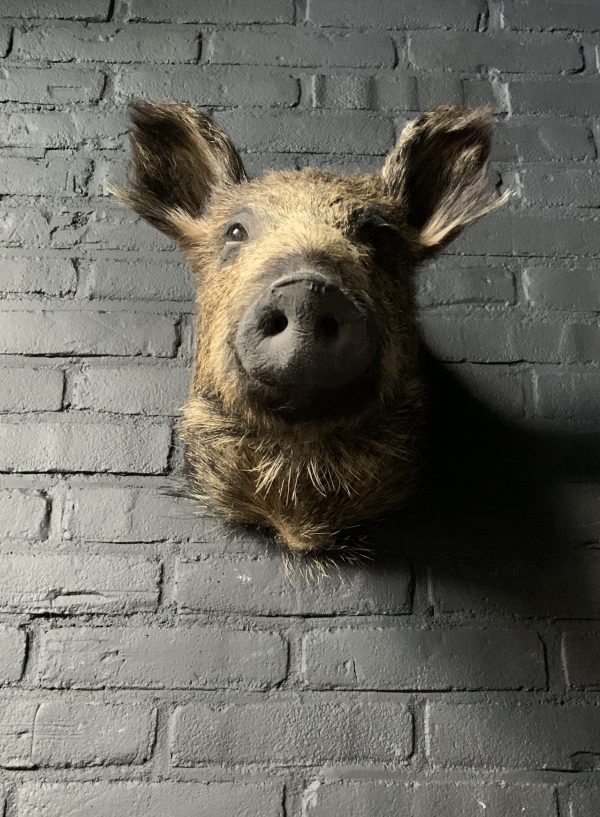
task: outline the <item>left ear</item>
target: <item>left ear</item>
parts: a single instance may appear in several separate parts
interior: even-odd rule
[[[503,204],[509,194],[499,197],[489,191],[487,175],[491,139],[492,115],[490,108],[469,109],[457,106],[438,107],[406,126],[395,146],[386,158],[382,171],[385,192],[397,201],[403,212],[406,223],[415,230],[417,255],[422,259],[439,251],[452,241],[465,227]]]
[[[227,135],[208,117],[188,105],[178,102],[149,103],[140,101],[132,105],[132,128],[131,138],[132,156],[131,177],[127,189],[112,189],[113,194],[160,230],[176,241],[184,241],[189,223],[203,214],[210,198],[217,190],[243,181],[247,178],[239,155]]]

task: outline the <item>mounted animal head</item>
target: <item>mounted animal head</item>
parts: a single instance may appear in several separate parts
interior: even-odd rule
[[[302,468],[309,486],[327,495],[325,474],[336,471],[336,445],[342,471],[353,472],[339,435],[363,434],[384,416],[398,417],[398,407],[416,402],[418,336],[413,295],[413,274],[418,264],[442,250],[468,225],[498,206],[502,200],[488,191],[487,168],[492,120],[490,110],[441,107],[408,124],[378,173],[343,177],[319,170],[270,172],[258,179],[248,178],[240,157],[227,135],[207,116],[182,103],[138,103],[133,106],[132,174],[128,190],[117,191],[118,197],[179,245],[198,281],[198,333],[195,376],[184,422],[186,442],[199,493],[226,515],[275,527],[290,546],[294,537],[275,521],[283,511],[269,507],[268,491],[283,490],[277,483],[290,470],[282,467],[265,489],[259,476],[242,489],[255,499],[242,502],[239,478],[234,492],[216,484],[233,477],[198,474],[203,467],[222,473],[218,463],[193,452],[207,443],[208,411],[219,417],[223,429],[256,439],[254,458],[238,446],[237,454],[252,470],[261,458],[296,457],[296,485],[303,484]],[[373,491],[373,486],[344,476],[347,497]],[[242,516],[226,509],[233,501],[253,508]],[[344,523],[343,513],[334,525]]]

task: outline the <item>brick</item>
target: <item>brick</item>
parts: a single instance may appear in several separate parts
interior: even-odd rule
[[[79,486],[71,485],[69,497],[68,513],[63,520],[66,538],[73,537],[90,541],[107,542],[152,542],[170,540],[183,540],[204,541],[211,539],[211,529],[207,520],[199,516],[197,507],[194,503],[162,494],[159,489],[143,489],[123,486],[111,487],[96,485]]]
[[[229,0],[225,4],[218,0],[204,0],[200,6],[193,0],[170,0],[168,6],[158,0],[130,0],[127,19],[137,21],[188,23],[222,23],[227,24],[250,23],[270,23],[293,22],[293,0],[255,0],[250,4],[244,0]]]
[[[11,489],[0,489],[0,539],[34,540],[45,538],[46,534],[50,507],[46,495],[39,491],[33,490]]]
[[[76,373],[73,379],[70,405],[75,408],[129,414],[158,415],[177,415],[186,398],[190,379],[190,372],[182,367],[149,366],[145,365],[125,368],[95,366],[86,368]]]
[[[569,790],[569,804],[570,806],[569,817],[593,817],[597,811],[597,807],[600,800],[600,787],[596,786],[586,786],[574,784]]]
[[[543,417],[555,419],[573,418],[580,424],[595,426],[600,418],[600,406],[597,401],[600,393],[600,372],[577,373],[559,372],[551,374],[538,374],[535,379],[535,405],[537,413]]]
[[[314,106],[321,108],[360,109],[371,109],[374,89],[374,79],[366,75],[354,75],[334,76],[316,75],[313,81]]]
[[[43,212],[34,206],[18,207],[0,210],[0,243],[8,247],[47,247],[50,241],[49,213]]]
[[[515,284],[514,267],[504,259],[451,258],[445,257],[419,272],[417,279],[419,303],[424,306],[459,303],[495,303],[509,305],[515,302]]]
[[[464,104],[469,107],[485,106],[490,107],[496,116],[507,115],[511,112],[508,87],[508,83],[498,78],[496,69],[491,69],[490,79],[477,78],[473,79],[464,79],[462,83]]]
[[[416,817],[481,817],[483,809],[486,817],[509,817],[513,815],[530,813],[538,817],[556,817],[555,797],[551,785],[490,783],[483,782],[467,783],[441,783],[428,781],[411,785],[385,781],[337,782],[324,782],[316,781],[305,790],[303,801],[303,817],[328,817],[333,814],[343,813],[349,817],[397,817],[400,813]]]
[[[39,682],[43,687],[60,688],[148,688],[189,689],[243,687],[264,689],[285,679],[287,664],[287,645],[279,634],[252,630],[234,630],[221,626],[217,627],[169,628],[64,628],[47,631],[42,636],[39,664]]]
[[[481,34],[474,32],[453,32],[451,38],[445,31],[416,31],[409,36],[409,59],[412,66],[423,71],[438,71],[451,70],[475,73],[484,69],[494,69],[507,73],[530,72],[540,74],[575,72],[583,68],[583,58],[578,44],[567,40],[561,35],[544,34],[534,35]]]
[[[545,688],[546,680],[543,646],[536,634],[503,630],[449,630],[445,629],[419,630],[345,628],[310,632],[304,639],[303,666],[305,680],[311,687],[324,688],[402,690],[494,689]]]
[[[514,324],[509,317],[492,319],[478,323],[477,319],[465,322],[464,347],[467,359],[478,361],[500,361],[557,362],[567,359],[573,361],[584,360],[594,349],[600,340],[600,333],[597,339],[592,331],[595,328],[585,325],[569,324],[556,320],[519,319],[513,316]]]
[[[5,57],[8,55],[10,47],[11,37],[11,28],[7,26],[0,26],[0,56]]]
[[[575,30],[592,31],[600,30],[600,10],[595,0],[553,0],[549,3],[545,0],[505,0],[503,7],[503,13],[505,24],[509,27],[515,29],[550,30],[561,29],[569,31]]]
[[[310,22],[324,26],[350,26],[400,29],[407,28],[445,28],[476,29],[482,7],[480,0],[458,0],[450,6],[442,0],[422,0],[418,5],[408,0],[380,0],[375,4],[366,5],[359,0],[311,0],[309,7],[308,18]]]
[[[97,71],[82,69],[78,67],[60,67],[54,66],[39,68],[33,68],[18,66],[0,69],[0,101],[6,102],[36,103],[41,104],[88,103],[98,101],[104,88],[105,76]]]
[[[600,688],[600,633],[590,632],[584,633],[564,633],[562,641],[562,658],[566,682],[570,689]]]
[[[89,181],[88,192],[89,196],[99,196],[111,200],[113,187],[123,186],[124,180],[128,178],[129,164],[129,156],[119,150],[97,151],[95,158],[93,172]]]
[[[600,111],[600,101],[597,91],[598,86],[597,81],[583,78],[554,80],[547,79],[517,82],[510,82],[510,96],[513,113],[518,114],[526,113],[530,114],[547,113],[565,116],[576,116],[597,115]]]
[[[411,597],[411,574],[408,564],[401,559],[393,569],[390,565],[384,573],[367,567],[360,571],[354,571],[343,568],[329,575],[325,584],[312,583],[304,578],[288,579],[284,574],[280,558],[207,558],[196,561],[180,561],[177,567],[175,597],[178,607],[183,611],[215,611],[223,613],[238,612],[257,615],[328,615],[345,613],[354,615],[406,613],[410,611]]]
[[[0,665],[0,683],[15,682],[20,680],[25,666],[26,650],[26,636],[23,631],[12,627],[10,628],[0,627],[0,654],[2,658]]]
[[[382,154],[392,147],[394,140],[393,124],[390,120],[362,111],[271,112],[266,111],[259,114],[242,110],[217,112],[215,118],[231,137],[239,149],[251,151],[315,152]]]
[[[153,68],[137,67],[119,72],[115,79],[115,90],[122,99],[143,98],[154,100],[162,98],[184,99],[195,105],[282,107],[290,107],[299,103],[300,87],[298,79],[283,71],[270,71],[259,68],[239,67],[216,67],[204,65],[174,67],[167,75],[159,74]]]
[[[522,197],[527,204],[536,206],[559,205],[596,208],[600,206],[600,175],[595,168],[565,168],[553,166],[540,165],[521,169],[519,173],[522,191]]]
[[[117,26],[113,24],[98,24],[91,26],[73,23],[67,27],[59,26],[33,27],[26,30],[15,30],[13,51],[16,58],[47,60],[55,62],[68,62],[73,60],[129,63],[142,62],[170,63],[194,61],[198,57],[199,49],[196,32],[189,29],[169,29],[164,26],[143,25]]]
[[[569,327],[570,333],[565,354],[566,360],[584,363],[597,363],[600,352],[600,326],[597,322],[593,324],[573,324]]]
[[[468,392],[485,406],[499,415],[507,416],[512,419],[524,417],[526,408],[526,399],[527,385],[531,379],[527,373],[516,371],[514,366],[492,365],[488,363],[470,365],[465,363],[458,365],[453,365],[449,367],[451,374]]]
[[[181,263],[172,263],[168,261],[156,261],[149,259],[130,261],[99,259],[91,262],[81,284],[79,291],[83,297],[94,299],[132,299],[192,301],[194,293],[194,281],[188,268]]]
[[[0,354],[23,354],[130,355],[169,357],[174,356],[177,340],[175,321],[172,317],[142,313],[106,312],[83,310],[43,311],[28,311],[16,310],[3,312],[0,322]]]
[[[53,614],[95,613],[124,614],[156,610],[158,602],[160,572],[158,563],[142,559],[127,558],[108,554],[100,556],[71,553],[46,553],[34,555],[29,553],[0,554],[0,607],[1,611],[42,612]]]
[[[167,468],[171,437],[171,429],[169,424],[157,421],[124,419],[114,420],[94,417],[63,419],[59,417],[38,422],[33,421],[11,422],[7,419],[0,425],[0,460],[3,471],[40,472],[89,472],[164,473]]]
[[[494,129],[492,152],[492,159],[498,161],[513,161],[517,159],[524,161],[560,161],[593,159],[596,155],[593,138],[590,130],[585,126],[568,121],[546,117],[536,117],[535,123],[519,121],[514,119],[504,122],[499,122]]]
[[[32,765],[31,756],[34,720],[38,706],[35,702],[31,702],[14,699],[2,699],[0,703],[0,767],[9,769],[26,767]]]
[[[505,705],[492,703],[470,704],[440,703],[428,703],[426,714],[427,757],[436,766],[459,766],[513,769],[547,769],[573,771],[597,768],[597,757],[600,752],[600,708],[587,705],[517,704]]]
[[[3,0],[0,10],[0,17],[21,17],[25,19],[37,18],[60,19],[96,20],[107,20],[110,6],[110,0],[45,0],[41,2],[37,0]]]
[[[80,111],[75,113],[65,112],[43,112],[12,113],[5,115],[0,128],[5,145],[11,147],[43,146],[45,148],[61,148],[78,146],[83,143],[89,143],[95,146],[113,148],[122,144],[130,125],[125,111],[108,112]]]
[[[47,368],[37,369],[19,367],[0,368],[0,382],[2,382],[2,391],[0,391],[0,412],[59,411],[62,406],[62,400],[64,376],[62,371]]]
[[[347,109],[404,110],[414,110],[418,108],[417,83],[415,76],[389,76],[378,78],[362,75],[331,76],[319,75],[315,77],[315,99],[317,107]]]
[[[367,700],[348,696],[342,701],[313,696],[306,696],[301,699],[280,697],[261,703],[246,701],[221,706],[195,705],[181,706],[174,713],[170,762],[177,767],[186,767],[208,763],[227,765],[246,763],[275,762],[279,765],[378,762],[397,763],[406,759],[412,752],[412,716],[405,706],[390,700]]]
[[[577,482],[575,483],[563,483],[556,486],[556,507],[561,508],[560,521],[564,523],[564,529],[563,536],[568,540],[573,540],[581,542],[600,542],[600,517],[598,510],[600,499],[600,484],[596,483]]]
[[[115,765],[140,765],[151,757],[155,737],[156,711],[143,705],[121,705],[58,700],[41,702],[35,715],[31,761],[36,766],[63,767],[73,767]]]
[[[419,109],[420,90],[417,86],[417,78],[409,76],[388,76],[372,81],[372,107],[376,110],[415,110]]]
[[[99,208],[82,218],[80,213],[65,214],[60,226],[52,233],[52,247],[70,249],[76,246],[89,247],[99,247],[103,250],[130,250],[146,252],[157,250],[173,250],[173,244],[156,229],[136,216],[122,205],[118,209],[108,208]]]
[[[72,260],[63,258],[11,258],[5,257],[0,259],[0,290],[6,294],[26,294],[65,295],[74,293],[77,283],[77,275]]]
[[[531,260],[526,266],[523,275],[523,285],[527,299],[533,306],[547,309],[572,310],[588,310],[600,300],[600,280],[596,265],[578,261],[570,264],[546,262],[542,264]]]
[[[479,314],[463,314],[448,318],[443,314],[427,312],[422,315],[421,322],[427,344],[433,352],[444,360],[458,361],[465,360],[487,362],[513,361],[522,359],[518,341],[518,331],[512,314],[491,317]],[[553,346],[557,347],[561,337],[560,333]],[[549,354],[547,347],[544,354]]]
[[[36,782],[25,783],[18,791],[18,817],[97,817],[101,814],[113,817],[164,817],[171,814],[180,817],[247,817],[254,814],[263,817],[281,817],[282,790],[280,786],[270,783],[252,784],[235,781],[231,782],[189,783],[146,783],[124,782],[70,783],[41,784]]]
[[[85,192],[86,182],[91,172],[91,165],[87,160],[75,159],[57,159],[45,160],[13,158],[3,157],[0,167],[0,195],[12,194],[29,195],[71,196]]]
[[[232,64],[335,67],[340,66],[373,67],[393,67],[395,60],[395,48],[391,37],[377,32],[354,32],[346,33],[322,31],[300,27],[282,25],[274,29],[263,30],[251,29],[224,29],[214,33],[208,46],[211,63]]]
[[[600,614],[600,552],[593,550],[576,550],[557,554],[549,552],[543,565],[535,560],[515,557],[499,559],[471,558],[449,560],[442,558],[431,568],[431,599],[436,609],[441,613],[466,612],[489,615],[504,614],[509,610],[512,615],[531,617],[597,618]]]
[[[294,164],[296,168],[311,167],[317,167],[325,169],[335,173],[344,174],[357,173],[380,172],[382,161],[381,156],[368,156],[356,154],[350,156],[327,154],[301,154],[294,157]],[[287,154],[288,159],[292,158],[292,154]]]
[[[465,105],[464,92],[464,79],[455,73],[446,72],[436,75],[421,73],[418,77],[418,110],[423,111],[429,110],[440,105],[454,104]]]
[[[482,254],[538,255],[542,256],[593,255],[600,253],[600,235],[599,222],[596,217],[582,216],[561,217],[524,211],[513,213],[505,209],[487,217],[473,226],[457,240],[452,249],[453,253]]]

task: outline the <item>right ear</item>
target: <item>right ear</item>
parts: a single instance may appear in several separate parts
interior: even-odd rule
[[[201,216],[214,189],[243,181],[247,178],[240,157],[227,135],[206,116],[190,106],[176,102],[151,103],[137,102],[132,104],[133,129],[131,134],[132,164],[128,188],[111,190],[115,196],[134,209],[137,213],[171,238],[179,241],[184,238],[186,225],[190,220]]]
[[[416,252],[422,260],[438,252],[448,244],[467,226],[503,204],[508,198],[509,193],[499,196],[488,189],[487,173],[491,139],[492,113],[488,108],[469,109],[459,106],[443,106],[426,113],[406,126],[396,145],[388,155],[382,169],[383,188],[396,201],[408,226],[414,230]]]

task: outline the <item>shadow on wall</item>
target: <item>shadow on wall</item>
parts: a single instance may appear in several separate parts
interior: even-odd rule
[[[600,434],[527,429],[494,413],[464,387],[449,370],[426,352],[426,369],[431,387],[432,410],[428,452],[429,468],[417,500],[411,507],[365,527],[366,536],[374,552],[375,564],[392,563],[400,555],[409,558],[419,576],[427,574],[431,604],[440,612],[506,613],[524,617],[597,617],[600,613],[600,549],[593,547],[594,526],[582,531],[570,522],[569,509],[573,484],[600,479]]]
[[[319,570],[304,558],[294,558],[286,581],[270,571],[281,565],[282,549],[255,529],[226,528],[214,519],[207,519],[206,538],[226,541],[225,553],[253,558],[268,553],[269,568],[255,576],[240,598],[227,601],[231,610],[268,608],[274,614],[396,614],[410,611],[524,618],[598,618],[600,614],[600,519],[593,518],[589,527],[581,527],[586,488],[591,491],[589,517],[597,506],[597,486],[585,484],[600,481],[600,434],[538,430],[506,419],[472,394],[451,370],[425,351],[425,369],[430,387],[431,421],[424,461],[429,463],[419,494],[405,509],[346,532],[340,539],[359,560],[357,564],[324,565],[325,579],[319,582]],[[205,607],[212,591],[201,570],[196,577],[195,603]],[[419,598],[411,604],[411,586],[416,580]],[[236,576],[240,572],[234,560],[231,569]],[[211,598],[220,610],[224,600]],[[361,558],[366,547],[370,558]]]

